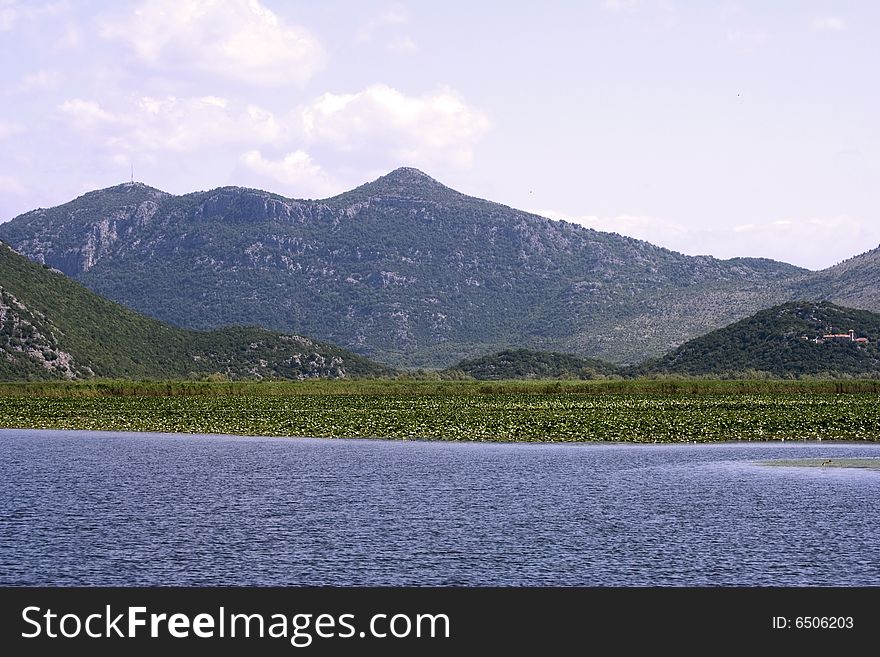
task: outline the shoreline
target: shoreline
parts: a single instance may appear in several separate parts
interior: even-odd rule
[[[841,446],[863,446],[868,447],[880,445],[880,440],[847,440],[789,439],[743,440],[738,439],[697,441],[669,440],[665,441],[599,440],[475,440],[459,439],[455,440],[427,438],[368,436],[355,437],[351,436],[343,437],[300,435],[281,435],[214,433],[187,431],[132,430],[35,427],[16,427],[0,426],[0,441],[7,433],[24,432],[121,435],[125,437],[197,437],[209,439],[300,441],[414,443],[444,445],[452,444],[485,445],[557,446],[588,447],[592,446],[649,448],[653,447],[738,446],[750,445],[779,447],[785,444],[802,447]],[[756,462],[760,465],[785,466],[797,467],[796,460],[782,462],[776,461]]]
[[[784,444],[789,444],[793,447],[880,447],[880,441],[858,440],[750,440],[718,440],[698,442],[688,441],[668,441],[664,442],[589,440],[580,441],[524,440],[440,440],[429,438],[400,438],[373,436],[334,438],[326,436],[271,436],[254,434],[208,433],[180,431],[130,431],[111,429],[59,429],[40,427],[0,427],[0,441],[10,432],[34,432],[52,434],[103,434],[107,437],[117,435],[121,438],[135,437],[154,438],[189,438],[249,440],[341,442],[414,443],[438,445],[495,445],[547,447],[553,446],[586,447],[636,447],[640,448],[663,447],[732,447],[750,445],[769,447],[780,447]],[[804,458],[800,459],[781,459],[766,461],[752,461],[756,465],[764,465],[778,467],[818,467],[823,458]],[[845,468],[880,469],[880,457],[856,460],[876,461],[876,466],[867,467],[843,464],[854,459],[848,458],[835,459],[834,467]]]

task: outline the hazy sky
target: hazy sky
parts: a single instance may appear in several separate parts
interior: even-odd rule
[[[455,189],[520,208],[647,240],[688,254],[771,257],[812,268],[824,267],[880,245],[880,3],[868,1],[708,2],[673,0],[601,0],[578,2],[416,2],[233,0],[38,1],[0,0],[0,220],[127,180],[132,163],[136,179],[175,194],[233,184],[257,187],[300,198],[326,198],[402,166],[415,166]]]

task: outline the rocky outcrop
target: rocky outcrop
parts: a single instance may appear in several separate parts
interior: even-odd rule
[[[90,373],[87,368],[81,371],[70,353],[59,347],[58,340],[59,330],[55,327],[42,315],[33,313],[13,295],[0,285],[0,349],[8,362],[14,362],[19,358],[25,358],[55,375],[70,379]]]

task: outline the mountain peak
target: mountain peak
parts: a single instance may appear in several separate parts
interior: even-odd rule
[[[433,192],[448,192],[453,191],[432,177],[418,169],[410,167],[400,167],[364,186],[377,189],[381,193],[398,196],[415,196],[422,197]]]
[[[420,170],[412,167],[400,167],[373,181],[360,186],[337,197],[347,200],[364,196],[373,197],[379,197],[383,196],[430,201],[448,200],[463,196]]]
[[[442,186],[438,181],[422,171],[416,168],[410,167],[399,167],[378,179],[376,182],[382,181],[398,183],[415,184],[432,184]]]
[[[109,194],[138,197],[144,196],[152,198],[160,198],[170,196],[170,194],[141,182],[132,181],[123,183],[113,186],[88,192],[81,197],[83,198],[93,196]]]

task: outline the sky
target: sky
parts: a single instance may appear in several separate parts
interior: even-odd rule
[[[771,257],[815,270],[826,267],[880,245],[880,2],[834,0],[753,1],[615,0],[530,2],[213,0],[0,0],[0,222],[37,207],[51,207],[93,190],[134,179],[175,194],[231,185],[257,187],[295,198],[326,198],[381,176],[399,166],[414,166],[456,190],[546,216],[638,238],[691,255]]]

